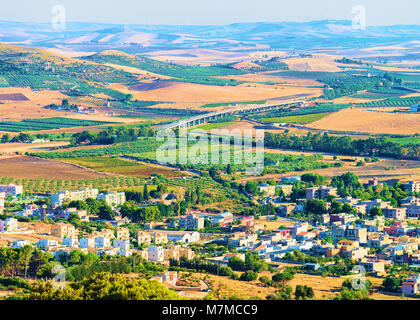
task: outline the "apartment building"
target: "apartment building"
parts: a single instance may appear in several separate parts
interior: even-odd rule
[[[409,197],[403,200],[402,201],[401,208],[405,208],[406,210],[406,217],[409,218],[420,218],[420,198],[413,197]]]
[[[58,192],[58,193],[51,194],[50,199],[51,197],[51,206],[55,207],[57,206],[61,206],[66,200],[71,201],[75,201],[79,200],[83,201],[89,198],[91,198],[95,199],[98,197],[98,193],[99,193],[98,189],[87,188],[75,191],[69,191],[67,190]]]
[[[349,240],[352,241],[356,241],[360,243],[365,244],[367,243],[367,229],[365,228],[356,228],[355,226],[349,225],[345,225],[335,226],[333,225],[332,231],[332,235],[335,242],[339,240],[340,238],[344,238]]]
[[[359,265],[365,268],[366,272],[371,272],[384,273],[385,271],[385,264],[383,260],[375,259],[361,259],[359,263]]]
[[[23,187],[20,185],[8,184],[10,185],[0,185],[0,193],[3,192],[7,196],[11,195],[15,197],[18,195],[23,193]]]
[[[324,186],[318,186],[320,187],[308,188],[306,190],[306,200],[308,201],[315,198],[318,199],[322,199],[329,195],[334,196],[338,195],[337,194],[337,189],[332,187]]]
[[[277,188],[283,191],[284,195],[286,196],[290,196],[292,192],[293,188],[293,185],[289,184],[282,184],[281,185],[277,185],[275,186],[276,190]]]
[[[100,237],[96,237],[94,238],[95,244],[95,248],[101,248],[110,247],[111,245],[111,243],[110,238],[101,236]]]
[[[266,195],[275,195],[276,188],[275,185],[274,185],[263,184],[258,186],[258,192],[263,193]]]
[[[62,239],[65,238],[77,238],[78,236],[78,232],[76,228],[73,225],[64,223],[56,223],[51,226],[51,235]]]
[[[129,240],[130,236],[130,233],[128,228],[117,228],[117,239],[120,240]]]
[[[125,203],[126,199],[125,193],[124,192],[110,191],[98,195],[97,198],[98,200],[105,199],[106,202],[109,206],[113,207],[117,207]]]
[[[137,241],[138,245],[143,244],[150,244],[152,240],[151,233],[142,231],[139,231],[137,235]]]
[[[40,239],[37,243],[37,245],[41,248],[48,249],[50,247],[54,247],[58,246],[58,242],[57,240],[47,239]]]
[[[186,216],[179,219],[179,227],[182,229],[195,229],[199,230],[204,228],[204,217],[201,217],[194,214],[190,214]]]
[[[70,248],[74,248],[78,247],[79,243],[78,239],[76,238],[64,238],[62,242],[62,246],[65,246]]]
[[[420,274],[416,273],[418,274],[414,274],[409,278],[404,281],[401,288],[401,292],[405,295],[416,295],[420,293]]]
[[[5,192],[0,192],[0,214],[3,214],[4,210],[4,201],[6,196]]]
[[[128,252],[130,245],[130,243],[128,239],[115,239],[113,245],[114,248],[118,248],[120,251],[121,252]]]
[[[405,219],[406,217],[406,208],[383,208],[382,211],[384,215],[385,218],[398,220],[400,221]]]
[[[380,199],[374,199],[376,200],[364,201],[363,200],[362,204],[366,205],[366,212],[369,213],[371,209],[375,208],[373,207],[378,207],[382,209],[392,207],[390,204],[390,202],[386,202]]]
[[[409,181],[409,183],[405,184],[404,185],[405,190],[412,193],[419,193],[420,191],[420,182],[414,181]]]
[[[85,238],[80,239],[79,244],[79,248],[91,248],[95,247],[95,239],[91,238],[89,238],[85,237]]]

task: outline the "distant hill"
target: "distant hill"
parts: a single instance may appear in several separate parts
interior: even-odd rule
[[[224,26],[175,26],[153,25],[120,25],[97,23],[67,23],[67,29],[61,32],[52,29],[49,23],[29,23],[0,21],[0,42],[12,43],[40,47],[58,47],[70,49],[76,51],[95,51],[110,50],[118,48],[130,53],[140,53],[152,50],[167,49],[197,48],[242,50],[264,45],[274,48],[288,48],[303,49],[336,47],[347,48],[371,45],[413,41],[419,39],[420,25],[373,26],[362,30],[353,29],[350,21],[324,20],[298,23],[294,22],[278,22],[236,23]]]

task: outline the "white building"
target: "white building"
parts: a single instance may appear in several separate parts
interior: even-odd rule
[[[258,192],[263,193],[265,193],[267,195],[275,195],[276,188],[275,185],[274,185],[263,184],[258,186]]]
[[[13,232],[17,230],[18,230],[18,223],[17,219],[9,217],[5,220],[0,220],[0,232],[5,232],[5,231],[9,232]]]
[[[40,239],[37,244],[40,248],[45,248],[58,246],[58,242],[57,240],[47,239]]]
[[[79,242],[79,248],[93,248],[95,245],[95,240],[92,238],[81,238]]]
[[[121,205],[125,203],[126,199],[125,194],[124,192],[110,191],[111,192],[107,192],[100,194],[97,196],[97,200],[105,199],[106,203],[110,206],[112,207],[116,207]]]
[[[129,240],[126,240],[114,239],[113,247],[116,248],[120,249],[120,251],[128,251],[130,244]]]
[[[66,200],[73,201],[81,200],[83,201],[89,198],[91,198],[96,199],[98,195],[98,189],[85,188],[80,190],[74,191],[61,191],[58,193],[51,194],[51,204],[53,207],[56,206],[61,206]]]
[[[148,249],[148,260],[151,261],[161,262],[164,261],[164,252],[163,247],[157,246],[149,246]]]
[[[78,247],[79,243],[78,239],[74,238],[64,238],[62,242],[62,245],[65,246],[72,248]]]
[[[30,242],[26,240],[14,240],[12,244],[13,248],[21,248],[27,245],[30,245]]]
[[[95,237],[95,248],[99,248],[110,247],[111,245],[110,238],[106,237]]]
[[[23,193],[23,187],[20,185],[16,185],[10,184],[8,185],[0,185],[0,192],[3,192],[7,195],[5,196],[11,195],[15,197],[18,195]]]
[[[198,242],[200,240],[200,236],[199,232],[193,231],[195,232],[168,232],[167,235],[168,240],[170,240],[175,243],[177,242],[186,244]]]

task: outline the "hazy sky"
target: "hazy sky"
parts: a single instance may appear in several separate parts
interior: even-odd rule
[[[54,5],[63,5],[66,9],[67,21],[100,22],[124,24],[176,24],[189,25],[228,24],[238,22],[257,22],[304,21],[328,19],[339,20],[352,20],[352,7],[356,5],[362,5],[366,7],[366,25],[420,24],[420,0],[414,0],[35,0],[2,0],[7,2],[0,11],[0,20],[35,22],[51,22],[52,15],[51,10]]]

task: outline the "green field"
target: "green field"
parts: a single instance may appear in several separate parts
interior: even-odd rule
[[[222,85],[220,86],[230,85],[235,86],[240,84],[241,82],[231,79],[226,79],[214,78],[217,76],[236,75],[245,73],[244,72],[233,68],[227,65],[199,66],[185,66],[156,60],[145,57],[141,57],[122,53],[120,54],[110,54],[101,53],[83,57],[83,59],[100,63],[110,63],[137,68],[157,74],[173,77],[172,81],[177,81],[213,85]]]
[[[231,121],[227,122],[211,123],[210,123],[199,126],[200,127],[189,129],[192,130],[196,129],[205,130],[209,130],[222,128],[235,123],[235,121]]]
[[[18,132],[27,131],[31,131],[50,130],[63,128],[80,127],[94,126],[107,124],[111,124],[113,122],[108,122],[76,119],[56,117],[56,118],[29,119],[25,119],[19,122],[13,121],[4,121],[0,122],[0,131]]]
[[[131,155],[136,154],[137,156],[141,156],[145,159],[150,159],[145,155],[156,156],[156,150],[161,143],[154,138],[142,138],[137,141],[120,143],[100,148],[90,149],[78,150],[67,152],[56,152],[34,153],[30,155],[36,156],[47,159],[57,159],[76,158],[91,157],[104,156],[121,155],[119,154],[127,155]]]
[[[104,157],[89,157],[70,159],[66,159],[66,162],[68,162],[96,170],[96,171],[119,174],[127,176],[133,176],[143,178],[147,178],[153,173],[157,173],[165,175],[167,177],[172,177],[179,176],[176,171],[162,167],[151,166],[147,164],[134,161],[126,160],[120,158],[103,156]]]
[[[321,119],[330,114],[331,113],[318,113],[314,114],[301,115],[293,116],[278,117],[270,118],[265,118],[259,119],[260,121],[274,123],[308,123],[317,121]]]
[[[124,188],[139,188],[147,182],[139,177],[125,176],[118,176],[111,177],[109,176],[100,178],[92,179],[93,178],[74,180],[52,179],[41,178],[35,179],[23,179],[8,177],[0,177],[0,183],[5,184],[15,183],[23,186],[23,191],[30,193],[54,193],[63,190],[77,190],[88,187],[93,188],[97,188],[101,190],[112,190]]]
[[[420,97],[410,97],[408,98],[390,98],[385,100],[368,102],[366,103],[358,103],[357,106],[364,107],[405,107],[413,105],[419,102],[420,102]]]

